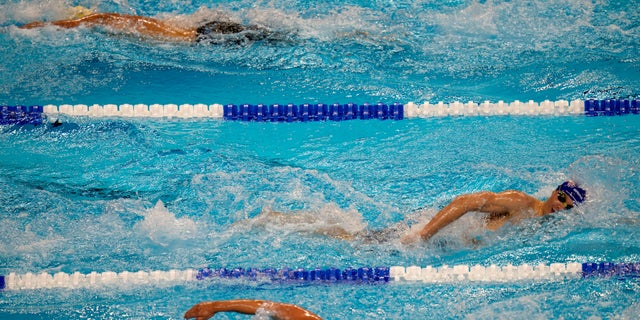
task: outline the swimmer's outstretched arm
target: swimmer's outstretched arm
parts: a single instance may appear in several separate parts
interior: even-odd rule
[[[276,319],[287,320],[322,320],[319,316],[298,306],[291,304],[281,303],[264,300],[227,300],[225,301],[216,301],[202,302],[195,305],[185,313],[184,318],[189,319],[204,320],[209,319],[219,312],[235,312],[245,314],[255,314],[261,309],[267,312]]]
[[[419,232],[406,235],[401,239],[401,243],[408,244],[417,241],[418,239],[427,240],[445,227],[469,212],[475,211],[496,214],[506,214],[514,211],[532,208],[540,201],[520,191],[505,191],[500,193],[488,192],[481,192],[463,195],[457,197],[435,215]]]
[[[26,24],[19,28],[28,29],[43,27],[49,24],[64,28],[75,28],[81,26],[105,26],[121,32],[136,33],[153,38],[161,38],[179,41],[195,41],[197,35],[195,29],[178,27],[170,25],[160,20],[148,17],[110,13],[96,13],[77,19],[61,20],[49,22],[34,22]]]

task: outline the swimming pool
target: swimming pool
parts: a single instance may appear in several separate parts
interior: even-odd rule
[[[375,266],[505,265],[640,261],[638,242],[638,193],[639,117],[527,116],[510,115],[326,122],[237,122],[220,120],[62,117],[63,126],[3,126],[0,134],[1,274],[159,270],[198,268],[313,268]],[[145,42],[86,30],[22,32],[9,25],[25,21],[25,12],[45,13],[38,4],[5,4],[2,35],[4,65],[0,102],[10,105],[160,103],[294,103],[452,101],[638,98],[637,13],[622,4],[603,5],[587,2],[514,4],[510,2],[395,2],[338,4],[277,1],[267,3],[241,2],[205,3],[237,18],[295,31],[294,43],[221,48]],[[1,293],[0,312],[4,318],[88,318],[177,319],[193,304],[206,299],[259,298],[297,303],[329,319],[496,318],[536,318],[634,317],[640,309],[637,279],[609,278],[436,283],[406,282],[379,284],[277,282],[213,278],[204,281],[137,285],[133,283],[81,289],[6,290]],[[407,248],[394,239],[383,243],[338,240],[312,234],[313,227],[335,223],[355,229],[415,223],[431,216],[457,194],[483,190],[521,189],[542,199],[565,178],[577,178],[588,187],[591,199],[584,207],[488,232],[478,226],[479,216],[466,218],[425,244]],[[203,2],[160,4],[156,2],[103,2],[100,9],[150,14],[194,12]],[[318,218],[315,224],[255,222],[264,208],[283,212],[308,211]],[[53,9],[59,2],[44,4]]]

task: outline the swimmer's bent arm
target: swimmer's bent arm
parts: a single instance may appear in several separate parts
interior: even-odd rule
[[[121,26],[124,20],[135,21],[146,18],[137,16],[116,14],[117,13],[96,13],[76,19],[69,19],[46,22],[38,21],[25,24],[19,28],[30,29],[43,27],[49,24],[64,28],[75,28],[84,25],[91,26],[95,25],[116,26]],[[150,17],[145,19],[151,19]]]
[[[24,25],[20,28],[27,29],[42,27],[49,24],[64,28],[75,28],[82,25],[91,26],[105,26],[123,32],[136,32],[142,35],[157,38],[166,38],[175,40],[194,41],[196,37],[196,29],[182,28],[170,25],[160,20],[148,17],[110,13],[96,13],[77,19],[61,20],[53,21],[49,23],[41,22],[33,22]]]
[[[499,214],[503,213],[507,213],[514,210],[531,206],[531,197],[519,191],[506,191],[501,193],[487,192],[481,192],[463,195],[457,197],[435,215],[433,219],[427,223],[416,235],[415,233],[409,234],[402,238],[401,242],[406,244],[416,241],[419,236],[423,240],[427,240],[443,228],[450,224],[461,217],[468,212],[475,211]]]
[[[319,316],[298,306],[291,304],[281,303],[262,300],[228,300],[226,301],[216,301],[202,302],[195,305],[186,312],[184,316],[187,319],[205,320],[209,319],[219,312],[235,312],[245,314],[256,314],[261,308],[269,313],[276,319],[286,320],[290,319],[311,320],[322,320]]]
[[[480,211],[483,206],[494,198],[494,193],[490,192],[482,192],[478,193],[463,195],[457,197],[435,215],[432,219],[419,233],[420,239],[427,240],[443,228],[461,217],[465,214],[471,211]]]

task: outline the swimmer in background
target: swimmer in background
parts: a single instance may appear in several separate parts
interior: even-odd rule
[[[315,314],[296,305],[262,300],[227,300],[225,301],[211,301],[198,303],[192,307],[185,313],[184,318],[189,319],[204,320],[209,319],[219,312],[233,312],[250,315],[260,314],[264,313],[274,319],[283,320],[322,320],[322,318]]]
[[[334,238],[346,240],[361,240],[365,242],[385,242],[401,233],[405,233],[400,240],[402,244],[410,244],[420,240],[425,241],[429,239],[442,229],[468,213],[473,212],[485,213],[486,227],[494,232],[508,222],[516,222],[528,218],[544,216],[562,210],[567,210],[572,208],[585,200],[586,194],[585,190],[572,181],[566,181],[557,187],[544,202],[521,191],[512,190],[495,193],[486,191],[458,196],[436,214],[424,227],[407,231],[401,223],[379,230],[360,229],[355,231],[346,229],[340,225],[336,224],[323,225],[314,229],[313,233],[320,234]],[[264,211],[261,215],[255,218],[253,222],[259,224],[275,223],[282,224],[304,224],[315,225],[319,219],[311,213],[286,214],[278,212]]]
[[[140,35],[146,38],[176,42],[198,42],[219,44],[224,43],[240,43],[263,40],[270,40],[275,34],[264,28],[253,25],[246,26],[232,21],[210,21],[198,27],[186,27],[174,25],[159,19],[148,17],[115,13],[97,13],[83,7],[75,7],[70,19],[47,22],[31,22],[19,27],[23,29],[41,28],[50,25],[68,29],[82,26],[89,27],[101,26],[125,34]]]

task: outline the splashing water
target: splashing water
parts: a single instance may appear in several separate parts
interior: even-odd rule
[[[140,231],[152,240],[164,246],[168,245],[172,242],[180,240],[188,240],[194,238],[198,231],[196,223],[187,217],[176,218],[175,215],[168,211],[163,202],[159,200],[154,207],[144,213],[144,220],[136,224],[135,228],[139,229]]]

